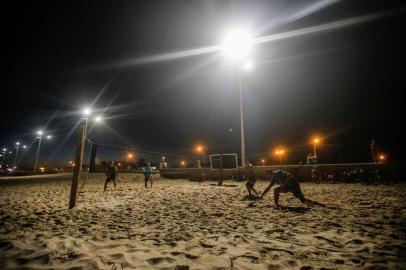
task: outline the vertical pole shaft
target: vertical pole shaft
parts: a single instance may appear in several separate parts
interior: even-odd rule
[[[316,150],[316,142],[314,145],[314,156],[317,157]]]
[[[37,172],[37,167],[39,158],[40,148],[41,144],[42,136],[39,136],[38,139],[38,143],[36,157],[34,167],[34,172]]]
[[[218,181],[218,185],[220,186],[222,185],[224,176],[223,175],[223,156],[221,153],[220,158],[220,165],[219,169],[220,173],[220,177]]]
[[[82,119],[82,122],[79,127],[79,138],[76,150],[75,161],[75,165],[72,178],[71,189],[69,204],[69,209],[71,209],[76,206],[76,202],[77,196],[78,185],[83,158],[84,147],[86,135],[87,121],[87,119]]]
[[[19,151],[19,147],[17,144],[16,151],[16,152],[13,164],[13,168],[16,167],[17,160]]]
[[[245,140],[244,127],[243,108],[243,98],[242,87],[243,89],[241,73],[240,68],[238,68],[238,75],[239,87],[240,107],[240,118],[241,138],[241,165],[244,169],[245,165]]]

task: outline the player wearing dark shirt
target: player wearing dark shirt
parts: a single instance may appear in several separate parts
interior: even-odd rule
[[[258,194],[254,187],[257,180],[257,177],[254,171],[254,167],[251,163],[247,163],[249,164],[245,167],[245,173],[248,180],[246,183],[246,187],[250,197],[252,196],[252,190],[257,196]]]
[[[107,188],[107,184],[111,181],[113,181],[114,185],[114,190],[116,190],[116,181],[118,174],[118,170],[114,163],[115,162],[110,162],[105,172],[106,174],[106,178],[104,186],[104,190],[105,192]]]
[[[306,199],[303,194],[300,187],[299,180],[292,174],[282,170],[278,170],[274,171],[271,170],[267,172],[271,174],[271,181],[267,188],[265,189],[260,198],[261,200],[269,192],[273,185],[280,185],[274,189],[274,201],[277,208],[279,205],[279,193],[285,193],[290,192],[303,203],[310,202],[310,200]]]

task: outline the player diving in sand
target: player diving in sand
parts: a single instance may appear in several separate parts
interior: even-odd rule
[[[303,203],[316,205],[323,206],[323,205],[319,203],[305,198],[301,190],[298,178],[291,173],[282,170],[278,170],[274,171],[271,170],[266,172],[271,175],[271,181],[270,183],[263,192],[260,199],[263,199],[265,195],[269,192],[273,185],[280,185],[274,189],[274,200],[276,207],[279,207],[279,197],[280,193],[285,193],[290,192]]]

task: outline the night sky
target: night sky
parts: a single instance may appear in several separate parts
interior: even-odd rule
[[[396,10],[380,18],[338,29],[258,44],[254,49],[254,69],[243,76],[247,157],[254,162],[263,157],[269,158],[272,149],[282,144],[289,150],[289,163],[299,163],[311,151],[310,138],[317,133],[324,138],[319,150],[320,162],[369,162],[369,143],[372,138],[376,139],[381,149],[394,161],[406,160],[406,147],[403,114],[405,102],[401,94],[405,90],[406,72],[405,11],[401,1],[282,1],[44,1],[16,2],[14,7],[2,7],[2,38],[1,120],[0,146],[10,147],[18,140],[32,145],[36,130],[43,129],[55,137],[52,141],[44,143],[41,155],[46,162],[55,164],[64,163],[73,158],[76,132],[71,133],[80,117],[79,109],[97,100],[93,107],[106,117],[104,125],[90,127],[89,138],[99,143],[184,155],[194,155],[193,148],[198,143],[205,144],[208,153],[240,153],[238,82],[234,66],[219,52],[162,61],[129,65],[132,60],[168,53],[219,45],[225,28],[235,25],[248,27],[260,37],[368,14]],[[328,6],[302,17],[294,15],[319,2],[335,2]],[[35,147],[31,147],[24,157],[25,162],[31,162]]]

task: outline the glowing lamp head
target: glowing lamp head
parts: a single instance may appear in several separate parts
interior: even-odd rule
[[[316,144],[318,144],[320,142],[319,138],[316,138],[312,141]]]
[[[203,146],[197,146],[196,150],[199,152],[203,152]]]
[[[261,163],[265,163],[265,160],[263,159],[262,158]]]
[[[102,122],[102,117],[101,116],[97,116],[95,119],[95,122],[98,123]]]
[[[7,151],[7,148],[3,148],[2,151],[5,152]]]
[[[88,117],[91,113],[91,109],[89,108],[84,108],[82,112],[83,116]]]
[[[185,161],[181,161],[181,165],[184,166],[185,165]]]
[[[242,66],[242,68],[246,71],[251,71],[253,67],[253,63],[251,62],[245,62]]]
[[[233,29],[225,36],[222,42],[221,47],[223,52],[230,58],[237,61],[245,59],[249,55],[251,51],[253,42],[251,34],[245,29]]]
[[[129,159],[133,158],[133,154],[128,154],[128,158],[131,158]]]
[[[28,147],[25,145],[22,146],[24,150],[25,149]]]
[[[52,139],[52,136],[51,135],[47,135],[46,138],[48,139]]]
[[[14,143],[18,146],[20,145],[20,142],[18,142]]]
[[[37,131],[37,135],[41,136],[42,134],[43,136],[43,132],[44,131],[41,130]]]
[[[386,158],[387,157],[383,154],[380,154],[379,156],[379,160],[384,161]]]

